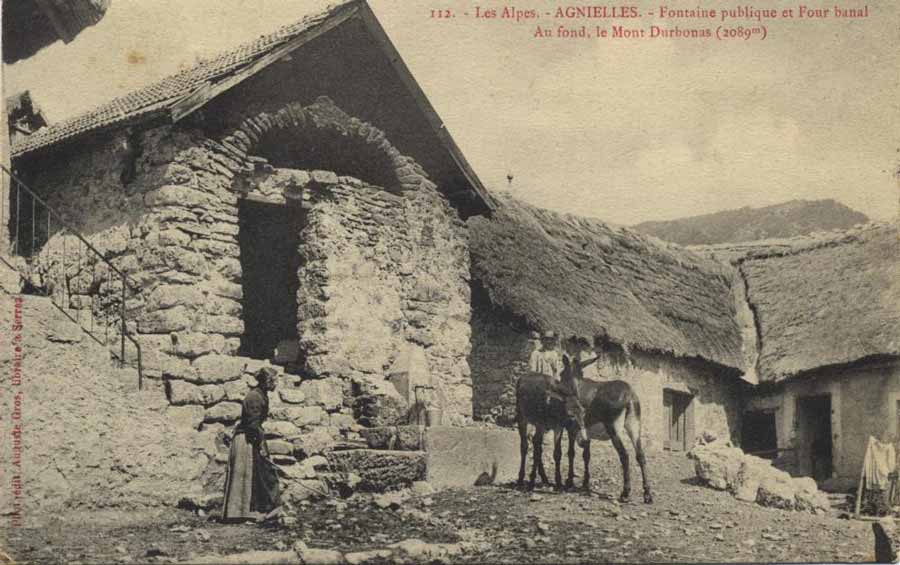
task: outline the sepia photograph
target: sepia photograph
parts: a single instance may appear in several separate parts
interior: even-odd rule
[[[633,2],[609,3],[347,0],[2,0],[0,157],[0,564],[292,564],[897,563],[900,559],[900,8],[893,0]]]

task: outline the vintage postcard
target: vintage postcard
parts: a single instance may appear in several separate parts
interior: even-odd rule
[[[894,562],[900,552],[898,461],[900,434],[900,6],[889,0],[522,2],[354,0],[6,0],[2,2],[2,79],[5,114],[0,141],[0,563],[495,563]]]

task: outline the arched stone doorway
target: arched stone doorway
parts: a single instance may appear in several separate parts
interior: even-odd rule
[[[463,225],[446,198],[412,159],[401,154],[378,129],[351,117],[323,98],[308,106],[296,104],[243,119],[217,142],[248,167],[233,179],[232,189],[241,194],[238,204],[242,271],[244,335],[241,342],[245,354],[262,358],[285,351],[293,355],[288,342],[295,344],[297,357],[287,361],[307,376],[332,376],[377,385],[387,384],[397,360],[413,348],[421,349],[434,373],[445,375],[436,385],[436,396],[449,415],[471,415],[471,387],[465,360],[468,350],[469,325],[468,256]]]

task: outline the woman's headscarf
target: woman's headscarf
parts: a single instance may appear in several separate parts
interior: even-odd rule
[[[267,383],[274,381],[278,373],[273,369],[269,367],[263,367],[258,370],[255,376],[258,385],[263,386],[267,385]]]

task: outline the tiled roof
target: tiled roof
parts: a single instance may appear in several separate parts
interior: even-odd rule
[[[124,122],[140,121],[167,109],[177,101],[193,92],[206,83],[228,75],[246,66],[305,31],[321,24],[343,7],[357,2],[351,1],[331,6],[319,13],[305,17],[301,20],[239,47],[233,50],[200,62],[190,69],[184,70],[145,87],[113,100],[89,112],[50,126],[17,141],[12,148],[12,157],[18,157],[87,133],[111,127]]]

